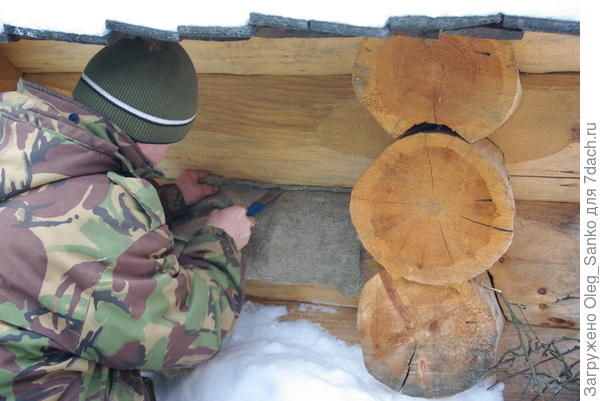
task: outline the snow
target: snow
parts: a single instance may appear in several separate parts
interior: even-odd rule
[[[319,325],[305,320],[282,322],[277,320],[288,312],[284,306],[267,306],[246,302],[236,328],[224,342],[222,350],[210,361],[186,376],[179,377],[169,382],[165,380],[157,381],[156,388],[158,401],[306,401],[400,401],[417,399],[398,394],[371,377],[364,366],[360,345],[351,346],[332,336]],[[486,392],[490,383],[490,378],[467,391],[443,400],[462,401],[503,401],[502,384]]]
[[[3,0],[0,4],[0,23],[30,28],[100,36],[106,34],[105,23],[107,19],[159,29],[175,31],[178,25],[213,26],[239,26],[246,25],[251,12],[301,19],[308,19],[356,25],[382,27],[389,17],[406,15],[449,16],[485,15],[500,13],[513,15],[571,20],[579,20],[579,2],[560,0],[461,0],[449,1],[429,0],[409,1],[372,0],[364,2],[305,0],[295,2],[278,0],[230,1],[226,2],[193,0],[173,0],[168,2],[153,0],[105,0],[93,3],[79,0],[28,0],[26,9],[15,0]]]

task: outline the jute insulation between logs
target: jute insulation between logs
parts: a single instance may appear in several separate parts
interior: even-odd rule
[[[360,177],[352,192],[350,207],[351,218],[364,246],[391,275],[426,284],[441,285],[466,281],[487,270],[502,256],[512,241],[515,212],[514,199],[500,151],[487,138],[471,145],[454,135],[428,131],[401,138],[387,148]]]

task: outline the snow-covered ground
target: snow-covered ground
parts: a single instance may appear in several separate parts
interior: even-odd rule
[[[156,386],[158,401],[341,401],[405,401],[418,399],[397,394],[371,377],[364,366],[360,345],[350,346],[331,335],[319,325],[305,320],[281,322],[277,319],[288,312],[284,306],[266,306],[247,302],[235,330],[225,341],[222,349],[216,357],[190,374],[170,381],[159,381]],[[503,401],[502,384],[486,392],[490,382],[488,380],[465,392],[443,400],[462,401]]]
[[[304,0],[300,1],[258,0],[218,1],[184,0],[161,1],[153,0],[104,0],[100,2],[86,2],[79,0],[28,0],[26,7],[14,0],[2,0],[0,4],[0,32],[2,23],[23,27],[80,34],[101,35],[106,34],[105,23],[107,19],[159,29],[175,31],[178,25],[213,26],[239,26],[246,25],[251,12],[301,19],[308,19],[356,25],[382,27],[390,16],[421,15],[434,17],[445,16],[489,15],[499,13],[513,15],[571,20],[579,20],[579,2],[560,0],[460,0],[448,1],[432,0],[406,1],[374,0],[355,2],[344,0]]]

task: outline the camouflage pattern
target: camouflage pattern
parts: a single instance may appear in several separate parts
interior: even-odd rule
[[[147,400],[148,394],[140,376],[140,370],[158,371],[195,366],[211,357],[220,348],[223,338],[233,327],[242,305],[240,254],[231,238],[218,228],[202,227],[185,246],[179,258],[175,255],[173,237],[167,225],[157,190],[148,179],[158,175],[131,140],[108,121],[68,98],[26,81],[20,81],[17,91],[0,93],[0,400]]]

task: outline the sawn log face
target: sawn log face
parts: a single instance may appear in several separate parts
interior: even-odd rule
[[[353,189],[350,205],[351,218],[364,246],[391,275],[426,284],[441,285],[468,280],[491,267],[506,250],[512,241],[514,217],[514,201],[507,175],[502,163],[502,155],[491,142],[484,140],[472,145],[455,136],[438,133],[421,133],[400,139],[386,149],[363,174]]]
[[[373,376],[393,389],[407,395],[428,398],[438,398],[458,393],[476,384],[485,374],[494,361],[498,339],[503,327],[503,318],[494,297],[489,290],[483,288],[480,280],[486,280],[486,276],[468,282],[446,286],[429,286],[402,279],[392,279],[383,269],[364,286],[359,303],[357,323],[367,369]]]
[[[513,48],[510,42],[479,39],[457,36],[441,35],[439,40],[394,36],[386,40],[366,39],[361,43],[353,71],[353,84],[358,98],[391,136],[398,137],[415,125],[423,123],[446,125],[470,142],[474,142],[491,134],[506,121],[519,105],[521,94],[519,75]]]

